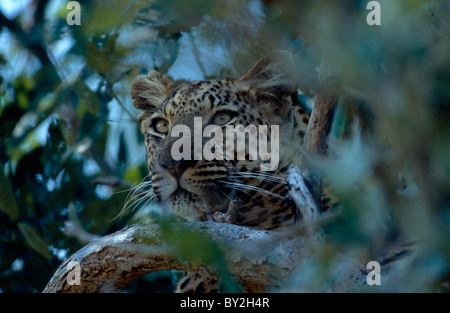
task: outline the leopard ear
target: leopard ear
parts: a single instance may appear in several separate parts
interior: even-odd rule
[[[155,111],[164,101],[170,94],[172,92],[174,85],[173,83],[167,76],[163,75],[156,71],[153,70],[146,75],[140,75],[136,77],[133,81],[131,85],[131,97],[134,101],[134,106],[139,109],[147,111]]]
[[[278,50],[280,51],[275,51],[267,55],[261,59],[247,73],[237,81],[248,83],[251,88],[255,88],[267,94],[271,94],[276,97],[280,95],[291,95],[297,92],[297,82],[294,64],[290,52]]]

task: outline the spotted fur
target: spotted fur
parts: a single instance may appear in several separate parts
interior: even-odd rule
[[[197,221],[210,218],[261,229],[276,229],[294,223],[299,213],[289,196],[285,175],[288,166],[299,161],[300,149],[309,119],[309,115],[297,102],[297,87],[290,53],[278,51],[263,58],[245,75],[239,79],[223,79],[185,83],[177,86],[168,78],[155,71],[136,77],[132,84],[131,96],[134,100],[134,105],[143,111],[139,117],[141,130],[144,135],[147,152],[147,160],[153,189],[160,206],[188,220]],[[171,131],[175,125],[187,125],[194,134],[194,117],[202,117],[203,127],[212,123],[216,114],[224,112],[233,117],[232,123],[236,125],[280,125],[280,163],[277,171],[267,172],[260,172],[260,162],[255,161],[215,160],[193,160],[175,161],[171,155],[172,144],[180,138],[170,136]],[[197,286],[202,286],[201,291],[208,290],[198,275],[188,275],[179,284],[178,291],[196,291]],[[168,122],[168,131],[164,135],[155,131],[155,124],[161,119]]]

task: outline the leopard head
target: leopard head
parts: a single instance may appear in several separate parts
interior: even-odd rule
[[[262,178],[280,176],[281,168],[290,162],[285,155],[293,155],[283,150],[289,145],[283,143],[283,138],[291,138],[296,123],[294,116],[297,88],[293,72],[294,67],[289,53],[276,51],[263,58],[241,78],[198,81],[176,85],[167,77],[155,71],[136,77],[131,85],[131,94],[135,107],[143,111],[139,117],[141,130],[144,135],[147,154],[147,162],[154,193],[161,206],[189,220],[202,220],[205,210],[211,213],[226,211],[232,201],[237,198],[250,198],[255,188],[261,188]],[[259,173],[260,161],[229,159],[198,160],[192,159],[177,160],[173,157],[172,148],[180,138],[173,134],[175,126],[181,125],[193,135],[196,129],[203,129],[212,123],[224,129],[229,125],[241,125],[245,127],[249,125],[279,125],[280,139],[280,162],[278,169],[268,174]],[[202,138],[202,146],[210,138]],[[193,151],[196,143],[192,140]]]

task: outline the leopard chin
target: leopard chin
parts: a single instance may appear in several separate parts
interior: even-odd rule
[[[220,197],[218,194],[210,193],[203,196],[197,194],[180,187],[178,187],[166,200],[162,200],[160,205],[168,211],[189,221],[200,221],[205,220],[205,216],[210,215],[218,211],[225,212],[228,207],[231,200],[230,196],[223,194]]]

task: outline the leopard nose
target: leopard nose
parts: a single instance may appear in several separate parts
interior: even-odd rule
[[[173,177],[177,179],[181,177],[185,171],[186,169],[194,167],[195,165],[198,161],[194,160],[175,160],[171,157],[167,158],[162,158],[160,161],[162,167],[168,170]]]

